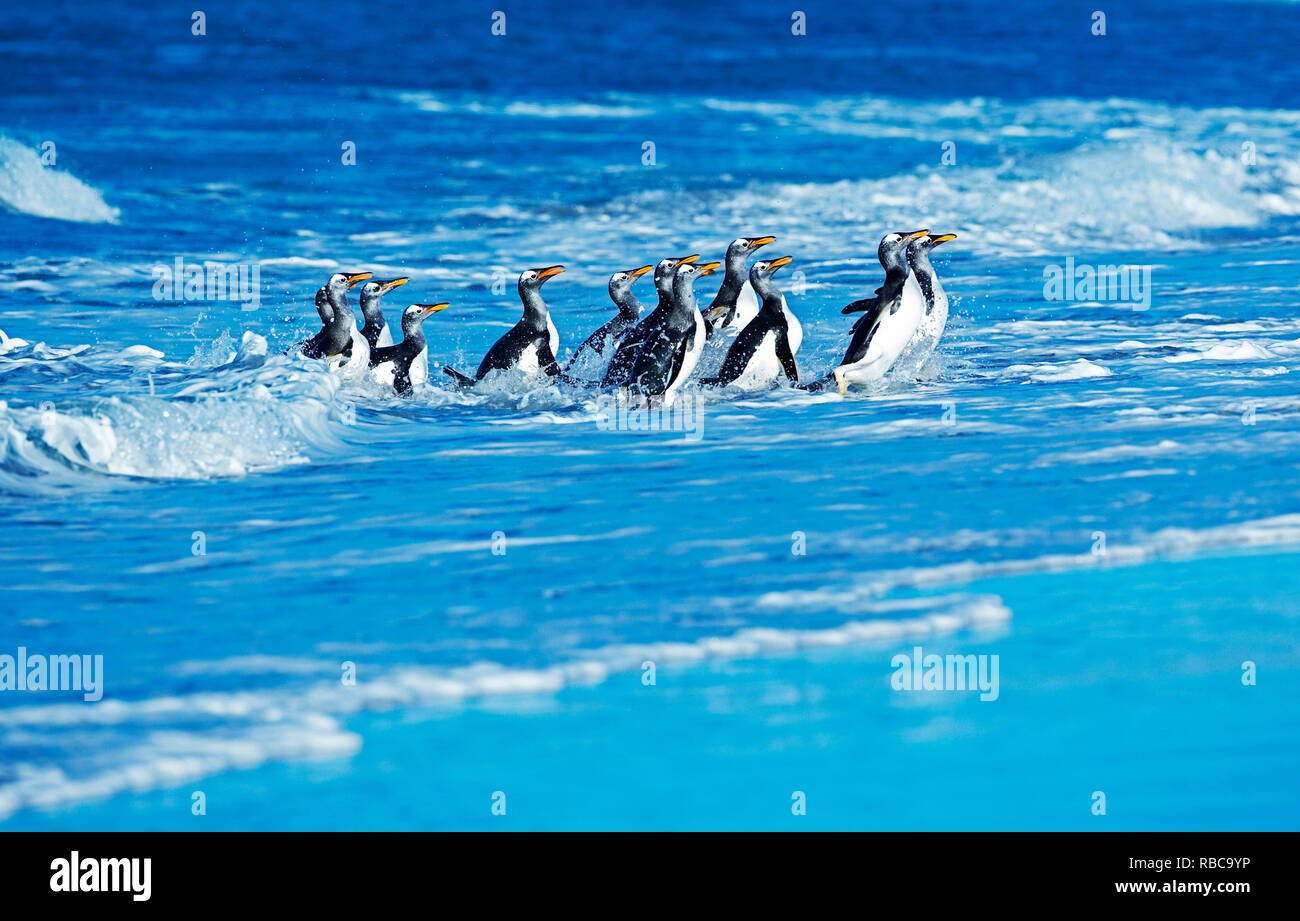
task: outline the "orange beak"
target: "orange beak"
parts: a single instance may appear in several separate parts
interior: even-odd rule
[[[401,277],[382,284],[379,292],[381,295],[386,293],[397,287],[405,284],[409,282],[409,278],[405,277]]]
[[[538,270],[538,279],[545,279],[562,273],[565,271],[565,267],[561,265],[557,265]]]
[[[451,305],[448,303],[439,303],[437,304],[419,304],[415,305],[423,308],[423,312],[420,316],[424,317],[436,312],[443,310]]]
[[[721,263],[716,261],[709,263],[703,264],[696,267],[700,277],[711,274],[715,270],[720,267]]]
[[[360,273],[345,273],[349,289],[353,287],[360,282],[371,278],[373,273],[367,272]]]

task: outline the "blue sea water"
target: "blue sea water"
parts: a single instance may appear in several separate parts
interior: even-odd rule
[[[0,829],[1293,829],[1297,828],[1300,401],[1289,373],[1300,366],[1300,61],[1300,4],[1153,2],[1111,9],[1098,36],[1091,5],[953,2],[921,7],[802,3],[806,35],[773,3],[635,7],[577,1],[506,9],[505,35],[494,35],[491,4],[204,4],[206,35],[193,35],[189,12],[156,3],[9,5],[0,51],[0,651],[104,656],[104,697],[0,690]],[[412,278],[386,300],[390,321],[409,300],[453,303],[428,321],[431,361],[469,368],[520,313],[511,279],[529,265],[568,265],[545,289],[565,353],[609,316],[608,273],[691,251],[716,259],[734,236],[771,233],[794,259],[784,289],[805,330],[800,371],[820,376],[843,354],[850,322],[838,309],[880,283],[874,247],[885,230],[923,227],[959,235],[934,260],[954,304],[947,334],[922,378],[860,393],[703,393],[700,436],[606,430],[595,392],[567,386],[497,386],[460,394],[437,379],[404,400],[281,352],[318,328],[311,294],[336,269]],[[155,269],[176,261],[258,265],[260,304],[154,299]],[[997,699],[965,691],[896,691],[894,656],[924,653],[999,657]],[[1150,267],[1151,303],[1045,297],[1044,270],[1065,263]]]

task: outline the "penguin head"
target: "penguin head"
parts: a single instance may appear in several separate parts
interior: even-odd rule
[[[397,287],[409,283],[409,278],[401,277],[387,281],[372,280],[363,285],[360,293],[362,302],[377,300],[385,294]]]
[[[405,309],[402,316],[401,325],[405,335],[419,327],[427,317],[450,306],[449,303],[438,303],[436,304],[412,304]]]
[[[362,286],[360,293],[360,301],[363,312],[368,318],[382,319],[382,313],[379,308],[379,299],[394,288],[407,283],[410,278],[403,277],[387,281],[370,280]]]
[[[750,255],[761,247],[774,242],[776,238],[772,236],[759,236],[757,237],[743,237],[735,239],[729,244],[726,254],[726,264],[733,272],[737,270],[743,272],[744,265]]]
[[[723,264],[715,261],[696,265],[692,262],[681,261],[675,269],[673,287],[675,293],[679,294],[690,291],[691,287],[697,279],[712,273]]]
[[[956,234],[949,233],[938,235],[929,234],[924,238],[914,241],[912,245],[922,247],[927,251],[946,242],[948,242],[956,238]]]
[[[781,268],[792,262],[792,257],[784,256],[776,259],[756,261],[751,268],[749,276],[751,284],[760,295],[765,294],[770,288],[769,282],[772,275]]]
[[[372,273],[368,272],[351,273],[341,272],[336,272],[329,277],[328,286],[335,288],[351,288],[362,281],[372,277]]]
[[[660,296],[665,298],[671,296],[671,290],[677,267],[684,264],[692,264],[699,259],[698,253],[682,257],[669,257],[662,260],[656,265],[654,273],[654,282],[656,289]]]
[[[907,247],[913,240],[923,238],[929,233],[927,229],[910,232],[894,232],[887,234],[881,239],[878,249],[878,257],[881,264],[887,271],[894,270],[901,270],[906,271],[904,256]]]
[[[620,303],[624,296],[637,279],[654,269],[654,266],[648,265],[637,268],[613,273],[609,278],[608,289],[610,296],[616,303]]]
[[[549,267],[527,269],[520,274],[518,282],[518,288],[521,295],[526,291],[537,291],[546,280],[564,272],[566,267],[560,265],[547,266]]]

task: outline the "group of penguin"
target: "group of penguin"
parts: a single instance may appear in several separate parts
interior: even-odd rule
[[[607,287],[618,314],[587,337],[564,365],[558,361],[559,336],[540,290],[546,281],[566,271],[562,264],[526,270],[518,278],[518,292],[524,307],[521,319],[490,348],[472,377],[447,366],[442,369],[459,388],[471,388],[492,372],[515,371],[578,385],[617,388],[638,399],[666,407],[694,372],[708,348],[726,349],[717,371],[700,379],[702,386],[764,389],[784,381],[803,390],[819,391],[877,382],[889,372],[914,376],[931,356],[946,326],[949,302],[930,261],[931,249],[956,237],[922,230],[886,233],[878,245],[878,257],[886,278],[872,296],[847,304],[841,313],[863,313],[852,326],[850,343],[841,362],[820,379],[802,383],[795,357],[803,338],[802,327],[772,279],[793,257],[748,261],[761,248],[776,241],[773,236],[739,237],[729,244],[723,262],[699,263],[699,254],[665,258],[658,263],[612,274]],[[380,305],[381,298],[410,279],[373,280],[370,272],[334,273],[315,296],[323,329],[298,347],[305,356],[325,360],[333,370],[352,379],[370,376],[404,396],[429,378],[424,319],[450,305],[446,303],[411,303],[401,316],[402,341],[395,342]],[[694,283],[722,267],[723,282],[708,308],[697,306]],[[647,314],[631,290],[637,279],[652,271],[658,302]],[[361,282],[360,301],[363,321],[359,328],[346,293]],[[598,380],[577,376],[578,363],[600,369]]]

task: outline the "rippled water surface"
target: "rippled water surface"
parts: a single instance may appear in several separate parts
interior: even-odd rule
[[[104,700],[51,692],[0,692],[0,828],[85,828],[870,828],[1295,828],[1297,594],[1300,320],[1299,11],[1294,4],[1158,5],[1110,15],[1106,36],[1091,36],[1088,13],[1017,3],[898,11],[807,7],[808,35],[790,35],[790,10],[753,4],[710,15],[662,9],[627,16],[587,3],[509,12],[506,36],[492,36],[489,11],[332,2],[281,12],[244,2],[208,7],[205,37],[175,10],[52,4],[13,12],[0,69],[0,651],[104,656]],[[778,278],[806,331],[797,362],[805,378],[833,368],[849,339],[841,307],[879,284],[874,245],[888,228],[957,233],[934,260],[953,302],[948,331],[923,379],[839,394],[700,392],[699,436],[607,430],[595,391],[506,381],[463,394],[436,379],[405,400],[283,352],[318,327],[311,294],[337,268],[412,279],[386,300],[390,321],[409,300],[453,303],[427,322],[432,363],[471,367],[520,313],[512,277],[529,265],[568,265],[544,290],[566,353],[611,315],[607,275],[688,251],[716,258],[736,235],[773,234],[795,263]],[[891,659],[920,646],[927,652],[999,656],[998,696],[893,691]],[[154,299],[155,270],[176,261],[258,265],[260,303]],[[1149,268],[1150,303],[1045,298],[1044,270],[1073,262]],[[506,819],[490,814],[494,791],[509,799]],[[808,815],[791,816],[793,792],[806,794]]]

